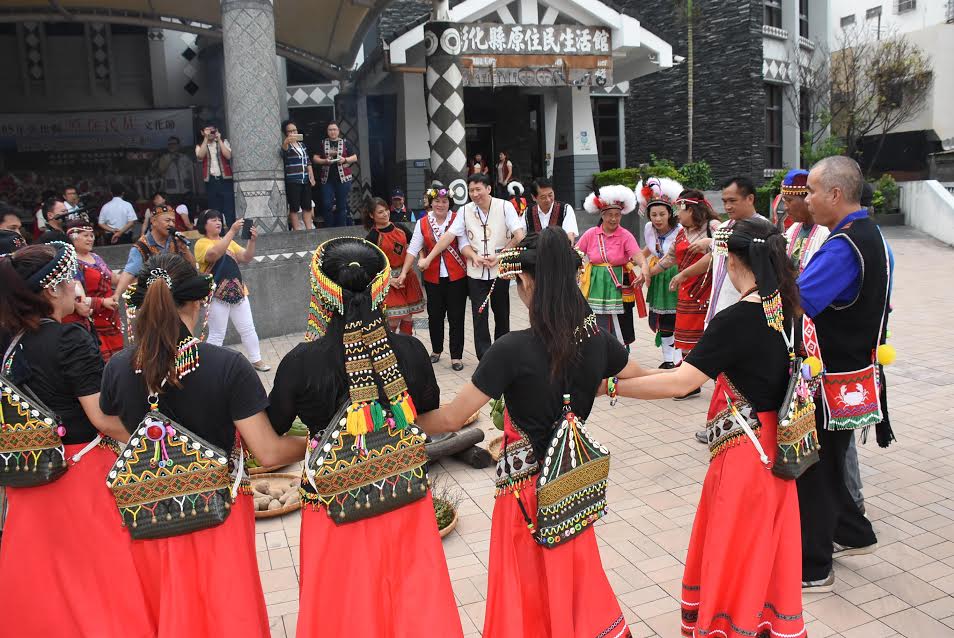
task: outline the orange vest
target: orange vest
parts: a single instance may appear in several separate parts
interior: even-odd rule
[[[429,283],[436,284],[440,283],[440,264],[442,259],[450,281],[457,281],[467,275],[464,260],[459,252],[457,239],[455,239],[438,259],[434,260],[423,273],[424,280]],[[430,216],[424,216],[419,220],[424,241],[425,254],[429,254],[436,244],[438,239],[430,222]],[[453,223],[457,213],[451,211],[448,225],[448,229]]]

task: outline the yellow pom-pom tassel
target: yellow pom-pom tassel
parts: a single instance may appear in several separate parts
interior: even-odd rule
[[[877,347],[877,361],[880,365],[885,366],[891,365],[896,359],[896,350],[891,344],[884,344]]]
[[[821,373],[822,367],[822,363],[817,357],[811,356],[805,359],[803,363],[807,365],[810,373],[811,377],[817,377]]]

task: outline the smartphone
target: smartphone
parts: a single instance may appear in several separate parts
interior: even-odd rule
[[[304,137],[302,133],[297,133],[292,136],[294,140],[298,142],[302,142]]]
[[[251,239],[251,230],[255,223],[255,218],[244,218],[243,223],[241,234],[241,239],[247,240]]]

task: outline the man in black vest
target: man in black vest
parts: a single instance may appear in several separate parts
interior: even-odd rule
[[[527,233],[539,233],[549,225],[562,227],[567,234],[571,243],[575,243],[579,232],[574,210],[570,205],[556,201],[552,182],[544,177],[535,181],[535,204],[531,207],[526,215]]]
[[[872,553],[878,544],[870,522],[860,512],[845,483],[845,456],[855,429],[873,425],[882,420],[875,361],[886,318],[889,280],[887,248],[879,229],[860,204],[864,181],[859,165],[849,157],[837,156],[819,161],[809,173],[807,203],[815,221],[832,232],[798,279],[803,310],[814,322],[824,367],[822,397],[816,408],[816,425],[821,448],[819,462],[797,479],[801,516],[802,538],[803,591],[829,592],[834,584],[833,557]]]

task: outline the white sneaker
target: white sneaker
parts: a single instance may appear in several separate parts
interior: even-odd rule
[[[870,545],[862,547],[850,547],[841,545],[837,543],[833,543],[833,559],[848,556],[873,554],[878,547],[878,543],[876,542]]]
[[[832,591],[835,579],[833,569],[825,579],[813,581],[802,581],[802,593],[827,593]]]

